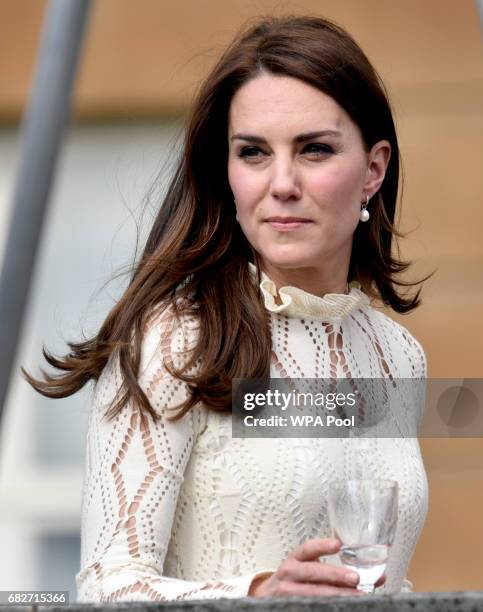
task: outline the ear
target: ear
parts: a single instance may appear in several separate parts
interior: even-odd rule
[[[368,155],[368,165],[366,175],[366,180],[364,184],[364,191],[370,198],[378,191],[384,179],[391,154],[391,146],[388,140],[382,140],[373,145]]]

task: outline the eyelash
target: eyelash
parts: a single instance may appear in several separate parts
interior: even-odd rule
[[[321,143],[310,143],[305,146],[304,150],[310,147],[315,147],[319,150],[315,153],[322,154],[330,154],[334,153],[334,149],[329,145]],[[239,153],[238,157],[246,159],[256,159],[260,156],[248,155],[249,152],[257,151],[264,152],[256,146],[248,146],[242,148]]]

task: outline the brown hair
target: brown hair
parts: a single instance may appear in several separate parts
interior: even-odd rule
[[[419,306],[420,288],[414,297],[404,297],[396,291],[396,286],[413,286],[417,284],[396,278],[411,265],[392,256],[395,239],[402,235],[394,228],[400,164],[397,138],[388,98],[380,78],[356,42],[339,26],[327,20],[310,16],[265,17],[239,33],[225,51],[199,90],[188,120],[183,150],[140,259],[134,266],[129,287],[108,315],[96,336],[85,341],[68,343],[71,353],[57,359],[44,348],[43,353],[47,362],[63,373],[55,377],[43,372],[44,380],[36,380],[22,368],[23,375],[37,391],[48,397],[59,398],[72,395],[92,379],[97,381],[111,354],[118,356],[123,379],[122,393],[107,414],[112,418],[131,399],[140,407],[142,415],[158,416],[138,383],[142,338],[150,315],[161,305],[169,305],[175,315],[190,313],[199,319],[199,336],[186,365],[178,370],[166,363],[166,369],[189,386],[189,396],[173,419],[179,418],[199,401],[214,410],[230,409],[231,403],[231,383],[233,378],[261,378],[269,376],[271,345],[267,314],[248,268],[249,259],[256,264],[260,282],[260,268],[257,256],[236,222],[234,204],[227,173],[228,139],[228,115],[232,97],[241,86],[264,71],[297,78],[315,87],[337,101],[359,127],[367,150],[383,138],[390,142],[392,152],[384,181],[371,201],[371,222],[359,224],[355,232],[348,280],[358,280],[365,292],[401,314]],[[198,362],[201,366],[194,375],[186,373]]]

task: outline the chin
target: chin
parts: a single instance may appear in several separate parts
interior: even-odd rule
[[[271,266],[282,269],[294,269],[314,266],[314,258],[308,258],[306,254],[267,254],[260,252],[262,260]],[[318,258],[319,262],[320,258]]]

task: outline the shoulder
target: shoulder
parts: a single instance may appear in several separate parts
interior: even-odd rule
[[[182,378],[178,378],[178,373],[191,377],[198,374],[200,365],[198,361],[190,365],[190,359],[197,342],[199,324],[197,317],[184,307],[187,305],[178,300],[176,304],[171,302],[161,304],[150,312],[146,320],[142,337],[140,366],[138,378],[138,382],[155,411],[162,417],[167,415],[173,416],[190,397],[190,385]],[[181,419],[180,423],[189,423],[190,430],[196,434],[202,431],[206,423],[206,407],[198,401]],[[174,428],[185,426],[172,424]]]
[[[137,381],[142,390],[150,397],[155,389],[161,386],[165,389],[177,383],[166,368],[166,364],[173,365],[177,371],[187,362],[190,352],[195,343],[196,332],[194,318],[177,310],[172,301],[165,301],[146,311],[141,327],[139,340],[140,360]],[[111,353],[107,362],[94,388],[95,398],[102,397],[106,402],[110,403],[124,387],[125,380],[121,366],[120,351],[115,348]],[[131,330],[131,350],[134,350],[134,332]]]
[[[142,335],[140,373],[146,372],[152,365],[153,361],[162,362],[168,361],[178,367],[185,361],[196,342],[199,325],[197,318],[185,310],[183,301],[179,300],[175,303],[166,301],[153,308],[146,314]]]
[[[407,375],[411,377],[420,377],[425,378],[427,375],[427,358],[423,347],[416,337],[403,325],[393,319],[385,313],[378,309],[371,307],[363,310],[367,315],[375,334],[379,341],[394,353],[398,355],[400,359],[406,362],[409,369]]]

